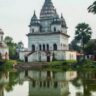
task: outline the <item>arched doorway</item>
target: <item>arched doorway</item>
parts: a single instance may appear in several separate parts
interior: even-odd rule
[[[34,53],[35,49],[35,45],[32,45],[32,50]]]
[[[41,43],[39,46],[39,50],[41,51]]]
[[[25,56],[25,62],[28,62],[28,58],[29,57]]]
[[[45,51],[45,44],[43,44],[43,51]]]
[[[54,32],[56,32],[56,27],[54,27]]]
[[[57,50],[57,44],[53,44],[53,50]]]
[[[47,62],[50,62],[50,56],[47,56]]]
[[[47,44],[47,51],[49,51],[49,44]]]

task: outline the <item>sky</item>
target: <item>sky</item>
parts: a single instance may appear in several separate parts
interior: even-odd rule
[[[28,44],[28,39],[26,35],[27,34],[29,33],[29,29],[28,24],[29,26],[31,18],[33,15],[35,9],[36,11],[36,13],[39,19],[39,16],[42,6],[43,5],[45,0],[0,0],[0,27],[4,32],[6,37],[7,36],[11,36],[13,38],[14,42],[17,42],[22,41],[25,45],[26,48]],[[84,22],[89,24],[93,31],[92,38],[96,38],[96,15],[92,14],[93,13],[88,13],[87,8],[96,0],[52,0],[53,4],[57,10],[58,14],[61,15],[61,13],[62,13],[66,21],[68,28],[68,35],[70,35],[69,43],[74,37],[75,31],[75,27],[76,27],[78,23],[80,23]]]

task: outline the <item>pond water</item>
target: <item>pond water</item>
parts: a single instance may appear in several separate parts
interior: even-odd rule
[[[51,71],[43,70],[35,70],[23,71],[17,72],[16,70],[12,71],[3,70],[1,71],[0,72],[0,96],[96,96],[96,73],[94,72],[86,72],[68,71],[55,71],[49,70]]]

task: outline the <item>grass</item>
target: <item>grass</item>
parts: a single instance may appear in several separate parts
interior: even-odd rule
[[[67,64],[72,64],[78,62],[75,60],[65,60],[63,61],[53,61],[48,63],[48,64],[53,65],[61,65],[66,63]]]

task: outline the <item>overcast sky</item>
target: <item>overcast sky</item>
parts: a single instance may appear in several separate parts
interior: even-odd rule
[[[29,32],[29,28],[28,26],[30,22],[30,20],[34,12],[35,9],[38,17],[43,4],[45,0],[0,0],[0,28],[4,30],[5,36],[9,36],[13,37],[13,38],[15,42],[22,41],[25,45],[27,48],[27,42],[28,42],[26,34]],[[58,14],[61,15],[61,13],[62,13],[66,21],[68,28],[68,34],[71,36],[69,41],[71,41],[73,39],[75,32],[75,28],[78,23],[82,23],[83,22],[88,23],[91,27],[93,31],[93,33],[92,38],[96,38],[96,15],[91,14],[93,13],[88,13],[87,10],[88,6],[92,4],[95,0],[52,0],[56,9],[57,9]]]

